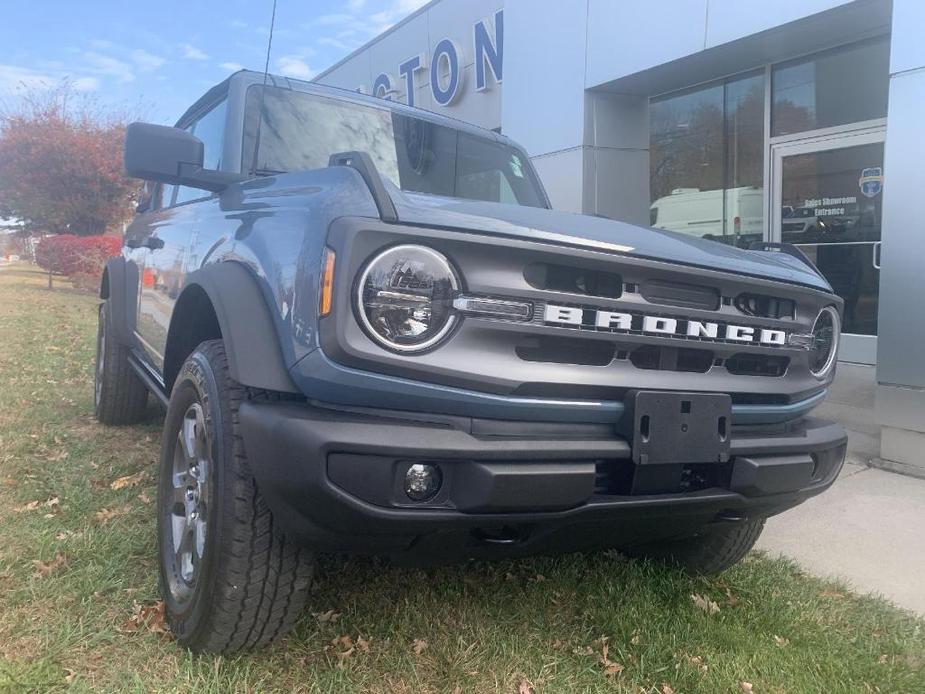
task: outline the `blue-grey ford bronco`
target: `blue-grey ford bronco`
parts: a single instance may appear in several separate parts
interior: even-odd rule
[[[527,153],[504,136],[397,103],[294,80],[241,71],[207,92],[172,127],[130,124],[125,143],[126,172],[147,182],[120,256],[109,261],[102,280],[95,387],[96,416],[106,424],[126,424],[143,418],[149,393],[166,407],[157,499],[160,580],[170,627],[180,643],[196,651],[228,652],[266,644],[286,632],[305,603],[318,552],[374,554],[417,563],[605,548],[673,561],[693,572],[714,573],[740,560],[757,539],[765,519],[827,489],[839,473],[847,445],[843,427],[810,416],[834,377],[842,302],[808,260],[792,247],[759,242],[749,249],[595,217],[553,211]]]

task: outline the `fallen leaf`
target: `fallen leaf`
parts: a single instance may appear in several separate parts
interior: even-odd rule
[[[878,657],[877,662],[879,664],[887,664],[889,659],[887,654],[882,654]]]
[[[66,558],[61,552],[57,552],[54,558],[51,562],[46,563],[39,560],[32,560],[32,564],[36,571],[34,575],[37,577],[46,577],[57,570],[66,566],[67,562]]]
[[[355,652],[356,648],[352,638],[348,635],[342,635],[331,640],[330,646],[326,647],[325,650],[332,653],[341,661],[347,659]]]
[[[731,590],[727,587],[725,591],[727,598],[727,604],[732,607],[736,606],[738,604],[739,600],[732,594]]]
[[[749,693],[753,692],[753,685],[746,681],[741,681],[739,685],[742,692]]]
[[[843,599],[847,596],[843,593],[833,589],[825,589],[818,594],[822,597],[837,599]]]
[[[93,514],[93,516],[96,520],[97,523],[105,523],[111,519],[119,515],[121,512],[117,510],[111,510],[107,508],[101,508],[100,510]]]
[[[370,651],[370,647],[371,639],[365,639],[361,636],[358,636],[356,643],[356,645],[359,649],[365,653],[367,653]]]
[[[675,694],[675,690],[667,683],[662,683],[661,688],[661,690],[662,694]]]
[[[600,646],[601,653],[598,659],[602,666],[604,667],[605,675],[610,676],[616,675],[623,671],[624,668],[621,664],[609,659],[609,650],[608,637],[601,637],[597,642]]]
[[[416,655],[420,655],[423,651],[427,649],[428,645],[427,641],[422,639],[414,639],[412,645],[412,650]]]
[[[720,612],[720,608],[717,603],[704,596],[697,594],[691,594],[691,599],[695,606],[711,615]]]
[[[630,641],[631,645],[637,645],[640,643],[641,637],[638,629],[632,633]]]
[[[122,631],[137,631],[143,628],[152,633],[161,634],[167,634],[168,630],[166,622],[165,605],[161,599],[156,601],[142,604],[135,602],[133,608],[133,614],[122,626]]]
[[[335,623],[341,615],[340,613],[335,611],[333,608],[329,610],[324,612],[311,613],[317,619],[319,623]]]
[[[783,647],[789,645],[789,640],[783,636],[774,635],[773,638],[775,642],[778,646]]]
[[[152,499],[146,494],[143,492],[137,496],[137,498],[140,502],[144,504],[148,504],[152,503]]]
[[[517,694],[535,694],[535,690],[534,685],[525,679],[521,679],[518,685]]]
[[[56,496],[49,499],[43,503],[43,507],[51,508],[57,512],[60,508],[60,500],[58,496]]]
[[[68,668],[64,668],[65,676],[65,683],[72,684],[78,675],[75,671]]]
[[[140,471],[132,475],[120,477],[113,481],[109,485],[112,490],[119,490],[130,487],[136,486],[146,479],[146,471]]]
[[[37,501],[31,501],[24,505],[18,507],[14,507],[13,511],[19,513],[23,512],[36,510],[40,507],[42,502],[35,500]]]

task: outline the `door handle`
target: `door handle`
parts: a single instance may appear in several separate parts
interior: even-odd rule
[[[882,242],[875,242],[872,247],[872,264],[875,269],[880,270],[881,268],[881,248]]]

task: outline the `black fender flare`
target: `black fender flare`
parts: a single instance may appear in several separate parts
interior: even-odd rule
[[[130,345],[134,327],[135,315],[134,308],[137,304],[137,293],[139,288],[137,267],[134,263],[128,262],[120,255],[107,260],[102,276],[99,297],[108,302],[113,331],[113,336],[120,344]]]
[[[194,285],[204,291],[212,305],[220,328],[232,377],[241,384],[251,387],[290,393],[300,392],[293,382],[286,367],[275,322],[257,279],[244,264],[232,260],[208,265],[189,274],[186,279],[180,298]],[[166,352],[170,354],[170,342],[174,327],[171,323]]]

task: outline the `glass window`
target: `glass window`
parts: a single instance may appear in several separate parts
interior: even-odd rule
[[[764,75],[759,73],[656,100],[650,104],[650,223],[653,227],[670,230],[746,247],[762,238],[763,226],[764,106]]]
[[[545,206],[541,187],[528,158],[519,150],[505,143],[383,108],[342,101],[297,91],[268,87],[264,97],[257,166],[259,173],[274,173],[326,167],[331,153],[357,150],[367,152],[382,175],[403,190],[452,197],[535,206]],[[256,136],[261,87],[248,90],[245,125],[245,165],[250,169]]]
[[[203,168],[213,170],[221,169],[222,161],[225,127],[226,101],[223,101],[208,112],[186,130],[192,129],[192,133],[204,143]],[[209,191],[181,186],[177,190],[175,204],[210,196]]]
[[[844,300],[843,327],[845,332],[875,335],[877,331],[879,243],[881,236],[882,196],[884,181],[884,148],[881,142],[787,156],[782,161],[782,190],[781,237],[784,242],[796,244],[810,257],[835,290]]]
[[[772,136],[778,136],[886,117],[887,109],[889,74],[889,39],[883,38],[829,51],[807,58],[773,67],[772,80]]]

